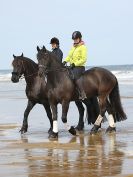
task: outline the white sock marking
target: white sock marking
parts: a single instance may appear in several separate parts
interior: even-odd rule
[[[58,122],[57,121],[53,121],[53,132],[57,133],[58,131]]]
[[[102,121],[103,118],[100,114],[94,124],[96,125],[100,125]]]
[[[112,114],[111,113],[108,117],[109,125],[111,127],[115,127],[115,124],[114,119]]]

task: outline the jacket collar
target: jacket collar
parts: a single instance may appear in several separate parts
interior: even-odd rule
[[[73,44],[74,47],[79,47],[77,46],[85,45],[84,41],[82,41],[78,44]]]
[[[56,50],[60,48],[58,47],[57,47],[53,49],[52,47],[52,50]]]

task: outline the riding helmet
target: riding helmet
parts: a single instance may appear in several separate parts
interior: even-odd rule
[[[72,37],[73,41],[75,39],[79,39],[77,38],[81,39],[82,37],[82,36],[81,32],[77,31],[75,31],[74,33],[73,31]]]
[[[59,45],[59,39],[55,37],[51,39],[50,44],[55,44]]]

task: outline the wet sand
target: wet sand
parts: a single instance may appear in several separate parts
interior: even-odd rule
[[[13,124],[8,124],[0,125],[0,158],[1,156],[0,165],[0,177],[58,177],[66,177],[70,176],[87,177],[105,177],[109,176],[128,177],[133,177],[133,130],[131,125],[128,125],[129,128],[121,127],[119,122],[117,129],[117,133],[105,134],[105,125],[97,135],[90,135],[86,128],[84,132],[80,132],[78,136],[74,137],[64,130],[60,130],[59,135],[58,141],[52,141],[48,140],[47,135],[48,137],[47,130],[41,129],[37,130],[35,129],[21,136],[18,131],[20,126]]]
[[[12,94],[2,93],[0,101],[1,112],[0,123],[0,177],[75,177],[73,176],[82,177],[133,177],[133,117],[132,119],[133,111],[132,107],[133,103],[132,96],[122,96],[122,102],[128,116],[127,120],[123,122],[117,123],[117,133],[105,134],[105,131],[108,126],[108,123],[103,124],[102,128],[98,134],[93,136],[89,134],[90,130],[92,126],[85,124],[85,130],[75,137],[69,134],[64,128],[60,119],[59,124],[59,139],[56,141],[49,141],[47,132],[49,125],[45,112],[40,105],[31,112],[29,119],[29,130],[25,135],[20,135],[19,131],[21,127],[24,109],[26,105],[26,100],[24,94],[21,94],[21,99],[16,93]],[[70,124],[76,125],[78,118],[78,114],[74,104],[72,104],[68,115]],[[60,118],[60,110],[59,112],[59,120]]]

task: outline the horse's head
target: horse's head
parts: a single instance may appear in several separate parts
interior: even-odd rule
[[[48,49],[47,51],[46,48],[44,46],[40,49],[37,45],[37,52],[38,50],[37,57],[39,69],[39,76],[43,76],[42,75],[47,73],[48,69],[50,66],[50,57]]]
[[[19,78],[23,75],[21,74],[24,74],[23,57],[23,52],[21,56],[17,56],[13,55],[14,59],[12,63],[13,68],[12,77],[11,78],[12,82],[16,83],[19,82]]]

